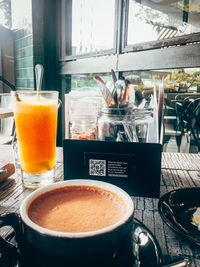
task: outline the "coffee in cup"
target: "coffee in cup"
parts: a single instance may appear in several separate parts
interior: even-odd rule
[[[50,230],[62,232],[71,232],[71,233],[96,231],[114,224],[121,220],[126,212],[127,208],[123,200],[115,193],[108,190],[93,186],[86,186],[82,185],[77,186],[67,186],[60,189],[56,189],[39,196],[30,205],[28,211],[28,215],[31,220],[32,221],[40,226]]]
[[[27,251],[37,251],[44,255],[51,255],[52,257],[71,258],[75,259],[98,254],[105,255],[105,253],[111,255],[119,246],[124,237],[129,234],[133,223],[134,204],[131,197],[127,193],[117,186],[104,182],[93,180],[77,179],[59,182],[40,188],[33,192],[24,199],[21,205],[19,214],[12,213],[0,217],[4,225],[11,225],[14,229],[16,233],[16,237],[20,246],[20,253],[27,256]],[[0,236],[0,241],[4,244],[4,248],[9,256],[18,255],[18,249]]]

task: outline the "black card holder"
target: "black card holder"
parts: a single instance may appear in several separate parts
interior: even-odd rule
[[[65,139],[63,144],[64,162],[64,180],[73,179],[90,179],[104,181],[119,186],[131,195],[136,196],[159,198],[160,194],[160,185],[161,163],[162,148],[161,144],[145,143],[116,142],[89,140],[81,140]]]

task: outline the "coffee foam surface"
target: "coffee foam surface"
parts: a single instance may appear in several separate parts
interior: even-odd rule
[[[123,200],[116,194],[107,190],[99,188],[95,186],[81,186],[69,186],[59,189],[55,189],[49,192],[43,194],[35,199],[29,206],[28,213],[29,218],[35,223],[42,227],[52,230],[62,232],[70,232],[72,233],[93,231],[107,227],[121,220],[126,212],[127,208]]]

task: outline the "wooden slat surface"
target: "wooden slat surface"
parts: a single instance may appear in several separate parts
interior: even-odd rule
[[[180,153],[174,153],[166,152],[162,154],[162,168],[165,169],[169,169],[192,170],[196,171],[194,170],[200,171],[200,154],[196,154]]]
[[[158,199],[138,197],[133,197],[135,205],[135,217],[142,221],[155,235],[159,242],[165,259],[173,258],[178,256],[183,257],[187,257],[190,259],[192,267],[200,266],[200,247],[186,240],[171,230],[163,221],[158,212]],[[162,162],[161,183],[160,196],[176,188],[191,187],[200,187],[200,172],[198,163],[199,161],[199,155],[191,154],[163,153]],[[32,190],[23,188],[19,174],[17,172],[0,185],[0,214],[10,212],[18,212],[20,205],[23,200]],[[56,176],[58,181],[63,179],[62,148],[58,148],[56,156]],[[1,234],[5,236],[7,234],[12,230],[8,227],[1,230]],[[1,153],[0,153],[2,159],[2,150],[5,156],[6,155],[5,151],[10,149],[8,145],[3,151],[0,145]],[[7,157],[11,155],[11,150],[7,153]]]

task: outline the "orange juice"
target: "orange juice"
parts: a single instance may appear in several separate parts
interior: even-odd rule
[[[35,96],[24,99],[21,101],[14,101],[14,107],[15,121],[19,146],[20,153],[21,165],[22,170],[28,173],[35,174],[39,174],[44,173],[54,168],[55,162],[56,137],[57,129],[57,111],[58,109],[57,100],[51,99],[46,99],[41,96]]]

